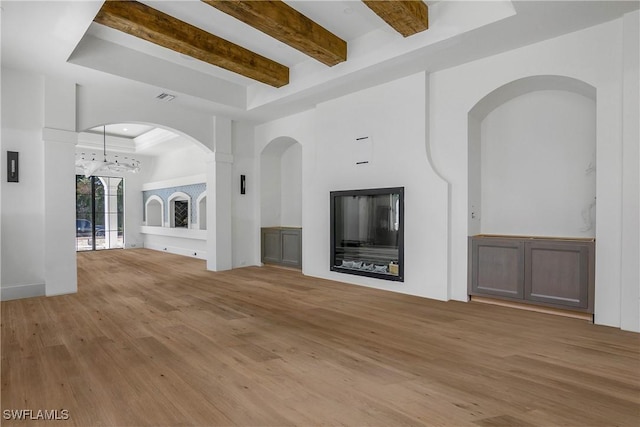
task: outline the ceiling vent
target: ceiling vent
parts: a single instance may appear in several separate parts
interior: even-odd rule
[[[159,100],[169,102],[167,101],[172,101],[177,96],[166,93],[162,93],[158,95],[155,97]]]

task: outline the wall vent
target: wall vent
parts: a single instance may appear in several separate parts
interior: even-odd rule
[[[162,93],[156,96],[156,99],[158,99],[162,101],[172,101],[177,96],[166,93]]]

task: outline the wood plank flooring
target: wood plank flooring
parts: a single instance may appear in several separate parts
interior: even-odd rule
[[[593,325],[585,321],[479,303],[442,302],[307,277],[287,269],[250,267],[221,273],[207,272],[203,261],[144,249],[78,253],[78,294],[1,302],[1,402],[3,426],[202,426],[226,425],[255,426],[323,425],[374,426],[555,426],[637,426],[640,422],[640,335]],[[69,420],[6,420],[7,410],[44,410],[68,410]]]

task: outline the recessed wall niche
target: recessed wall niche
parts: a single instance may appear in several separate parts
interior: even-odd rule
[[[596,138],[596,96],[594,88],[577,80],[559,76],[537,76],[516,81],[495,90],[478,103],[469,113],[469,235],[484,234],[543,236],[558,237],[595,237],[595,223],[596,165],[595,160]]]
[[[260,156],[261,222],[262,227],[284,226],[289,227],[302,227],[302,145],[290,137],[280,137],[275,139],[266,146]]]
[[[156,189],[143,191],[144,211],[144,224],[148,226],[155,226],[175,228],[193,228],[202,230],[206,229],[206,183],[200,183],[173,187]]]
[[[148,198],[145,204],[146,225],[151,226],[163,226],[163,208],[164,204],[162,199],[155,195]]]

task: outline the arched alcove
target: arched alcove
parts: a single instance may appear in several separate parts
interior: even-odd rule
[[[172,228],[190,228],[191,224],[191,197],[187,194],[183,192],[175,192],[168,197],[169,217],[169,226]]]
[[[145,210],[146,226],[156,226],[161,227],[163,224],[163,218],[164,206],[163,201],[160,197],[153,195],[155,196],[150,196],[145,205]]]
[[[262,152],[260,157],[261,191],[261,227],[281,226],[292,227],[302,227],[302,147],[294,138],[284,137],[273,139]]]
[[[498,88],[479,101],[469,113],[469,161],[468,165],[469,201],[469,234],[533,235],[559,237],[595,237],[595,197],[596,191],[595,162],[596,134],[596,88],[578,80],[561,76],[534,76],[515,81]]]

